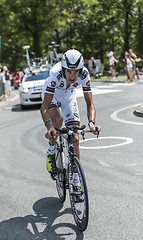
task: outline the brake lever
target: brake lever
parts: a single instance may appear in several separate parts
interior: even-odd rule
[[[53,138],[54,136],[53,129],[50,133]]]
[[[99,134],[99,130],[97,126],[96,125],[97,137],[98,139]]]
[[[82,131],[81,133],[83,141],[84,139],[85,141],[85,132]]]

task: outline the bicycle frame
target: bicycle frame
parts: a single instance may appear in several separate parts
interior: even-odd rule
[[[62,165],[64,173],[66,173],[66,180],[65,178],[66,186],[67,190],[69,187],[67,176],[68,175],[68,172],[69,166],[71,170],[71,163],[73,156],[77,156],[74,153],[73,142],[72,137],[73,139],[73,133],[72,129],[71,131],[69,130],[66,136],[65,133],[62,133],[58,134],[59,136],[60,150],[62,162]],[[64,146],[63,139],[65,139],[68,147],[67,152],[68,150],[68,161],[67,163],[65,162],[64,149],[63,151]],[[84,137],[84,133],[91,132],[90,130],[81,130],[81,129],[77,131],[77,133],[81,133],[81,134],[83,138],[84,139],[85,139]],[[59,132],[59,129],[55,129],[58,130]],[[73,174],[71,173],[69,173],[69,174]],[[86,126],[81,126],[84,127]],[[98,138],[98,135],[97,136]]]
[[[56,129],[60,133],[56,133],[59,135],[59,144],[57,144],[58,148],[57,146],[58,154],[60,149],[60,157],[61,169],[59,166],[57,176],[57,182],[56,180],[58,194],[61,201],[64,202],[66,197],[66,189],[69,189],[70,198],[71,206],[74,218],[77,225],[80,230],[83,231],[87,228],[88,222],[89,210],[87,184],[86,186],[86,181],[83,169],[79,160],[74,153],[73,140],[74,135],[75,137],[75,133],[81,133],[81,134],[84,140],[84,133],[91,132],[90,130],[82,130],[86,127],[84,126],[80,127],[82,128],[64,128],[60,130]],[[76,185],[73,185],[73,173],[78,173],[79,180],[79,184],[76,186],[79,186],[78,190],[75,190]],[[67,155],[68,160],[66,161],[65,159],[64,146],[65,148],[63,139],[65,139],[67,144],[67,148],[68,154]]]
[[[75,156],[73,147],[72,136],[70,135],[69,134],[67,138],[64,134],[62,134],[60,135],[59,136],[60,150],[63,168],[64,173],[66,173],[65,176],[66,177],[65,182],[66,189],[70,188],[69,187],[68,178],[68,174],[70,174],[71,178],[72,177],[72,173],[70,170],[70,173],[68,173],[68,169],[70,168],[71,169],[71,165],[72,157]],[[68,149],[67,148],[68,154],[68,160],[66,164],[64,153],[64,146],[63,139],[65,139],[67,141]]]

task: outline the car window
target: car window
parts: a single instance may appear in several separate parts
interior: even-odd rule
[[[24,81],[33,81],[45,79],[49,76],[49,71],[43,71],[45,72],[42,71],[40,72],[38,72],[30,74],[25,77]]]

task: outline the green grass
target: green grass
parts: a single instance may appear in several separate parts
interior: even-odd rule
[[[92,78],[94,77],[91,77],[91,81],[110,81],[111,79],[111,77],[109,76],[103,76],[103,77],[95,79]],[[117,78],[112,81],[126,81],[127,79],[126,75],[125,77],[115,77]]]

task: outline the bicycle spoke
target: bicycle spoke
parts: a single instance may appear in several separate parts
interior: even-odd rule
[[[73,159],[74,171],[78,172],[79,178],[80,191],[74,192],[73,189],[73,178],[71,174],[70,177],[70,186],[69,188],[71,205],[73,213],[74,218],[77,225],[80,230],[83,231],[87,228],[89,211],[88,202],[88,196],[86,184],[84,175],[83,170],[79,161],[75,156]],[[68,170],[73,172],[73,170],[72,168]]]
[[[56,157],[57,173],[57,177],[56,184],[58,195],[62,203],[63,201],[64,203],[66,196],[65,180],[65,174],[63,169],[61,156],[60,152],[60,148],[57,142],[56,143],[56,151],[55,155]]]

